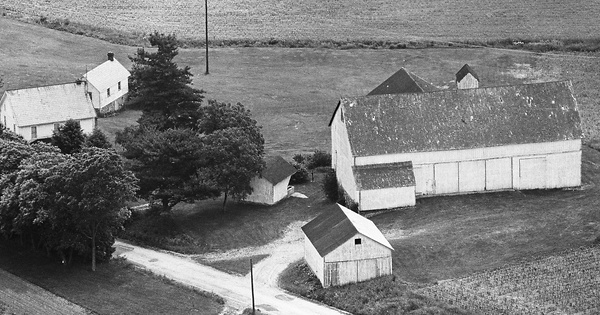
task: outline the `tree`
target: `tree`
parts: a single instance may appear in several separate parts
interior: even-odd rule
[[[70,119],[66,121],[66,123],[54,131],[51,140],[52,144],[60,149],[62,153],[67,154],[71,154],[79,151],[83,146],[85,141],[85,137],[78,121]]]
[[[205,155],[208,159],[207,166],[200,168],[198,172],[201,182],[205,185],[214,187],[224,194],[223,210],[224,212],[228,196],[242,198],[253,191],[250,185],[251,179],[261,173],[265,166],[263,159],[264,151],[264,140],[256,121],[250,117],[250,112],[241,103],[233,105],[210,100],[208,106],[204,106],[199,110],[201,117],[198,123],[198,130],[202,133]]]
[[[333,202],[340,202],[339,187],[337,180],[336,173],[334,169],[329,169],[322,181],[322,189],[328,199]]]
[[[99,129],[95,128],[92,133],[88,136],[86,137],[85,142],[85,146],[90,147],[95,147],[104,149],[108,149],[112,148],[112,146],[105,134]]]
[[[203,143],[194,130],[186,129],[168,129],[163,131],[155,128],[140,126],[126,128],[123,132],[117,134],[116,142],[125,148],[123,154],[128,160],[130,168],[140,180],[140,196],[148,199],[152,205],[155,201],[160,202],[163,212],[168,212],[178,203],[182,201],[191,201],[215,197],[216,191],[200,184],[197,175],[198,168],[206,163],[206,157],[202,149]]]
[[[27,143],[27,141],[21,136],[17,134],[16,134],[1,124],[0,125],[0,139],[9,140],[18,142],[23,143]]]
[[[197,110],[201,103],[204,91],[190,87],[192,75],[188,66],[179,68],[173,60],[178,54],[178,44],[175,35],[166,35],[155,32],[149,38],[151,46],[158,48],[156,52],[149,52],[142,48],[138,49],[136,55],[129,58],[133,63],[130,80],[129,106],[141,108],[143,113],[139,123],[143,125],[155,125],[161,130],[177,127],[195,128],[198,113]]]

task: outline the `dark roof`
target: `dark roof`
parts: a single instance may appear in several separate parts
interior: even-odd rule
[[[358,233],[359,233],[391,249],[393,249],[383,235],[371,221],[338,204],[334,207],[326,210],[314,219],[302,227],[303,232],[311,242],[322,258]]]
[[[403,68],[401,68],[377,87],[366,95],[401,94],[402,93],[418,93],[438,91],[439,89],[416,75]]]
[[[296,168],[280,156],[270,156],[265,158],[266,167],[261,174],[261,176],[271,183],[276,184],[280,182],[286,178],[296,173]]]
[[[478,80],[479,80],[479,77],[478,76],[471,67],[467,64],[465,64],[456,74],[456,81],[459,82],[469,73]]]
[[[393,163],[359,166],[353,166],[353,172],[355,176],[357,185],[360,190],[369,190],[385,188],[400,187],[406,187],[415,186],[415,180],[413,172],[413,167],[411,161]]]
[[[570,82],[563,81],[522,85],[469,89],[447,90],[429,93],[366,96],[341,99],[353,156],[365,156],[398,153],[436,151],[531,143],[550,142],[582,138],[579,113]]]

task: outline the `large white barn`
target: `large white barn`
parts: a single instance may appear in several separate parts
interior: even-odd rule
[[[392,273],[392,246],[372,221],[338,204],[332,209],[324,212],[302,227],[305,241],[304,247],[305,255],[305,260],[324,287],[334,286],[363,281]]]
[[[371,206],[363,202],[358,184],[361,176],[358,169],[411,161],[416,196],[444,195],[487,191],[558,188],[579,186],[581,182],[581,142],[582,134],[577,104],[569,81],[508,86],[445,90],[426,93],[407,93],[341,98],[331,120],[332,164],[336,171],[338,182],[344,190],[347,199],[357,204],[360,210],[372,210]],[[381,189],[371,194],[371,199],[380,200],[379,209],[394,208],[403,203],[410,204],[414,199],[403,195],[391,199],[387,190]]]
[[[128,91],[128,80],[130,73],[114,56],[113,52],[108,52],[108,60],[86,73],[83,78],[88,84],[88,93],[95,109],[102,113],[112,112],[121,109]]]
[[[5,127],[22,136],[25,140],[32,141],[39,139],[44,139],[52,137],[53,131],[70,119],[77,120],[85,133],[91,133],[96,126],[96,113],[88,96],[83,82],[71,83],[5,91],[0,101],[0,116]]]

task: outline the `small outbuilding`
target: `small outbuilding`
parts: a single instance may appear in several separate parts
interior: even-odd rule
[[[244,201],[263,204],[272,205],[280,201],[288,196],[288,187],[291,176],[296,173],[296,168],[280,156],[273,156],[265,158],[266,166],[260,176],[253,178],[250,184],[253,189],[252,193],[244,198]]]
[[[385,237],[372,221],[338,204],[335,208],[323,213],[302,227],[304,235],[304,256],[307,263],[320,281],[324,287],[334,286],[363,281],[392,273],[392,247]]]

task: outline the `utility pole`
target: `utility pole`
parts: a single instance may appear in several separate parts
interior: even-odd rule
[[[209,73],[209,69],[208,50],[209,39],[208,34],[208,17],[207,0],[205,0],[205,40],[206,58],[205,56],[206,62],[206,70],[205,75],[208,75]]]
[[[252,314],[254,315],[255,313],[255,301],[254,296],[253,279],[253,268],[252,259],[250,259],[250,267],[251,279],[251,283],[252,301]]]

